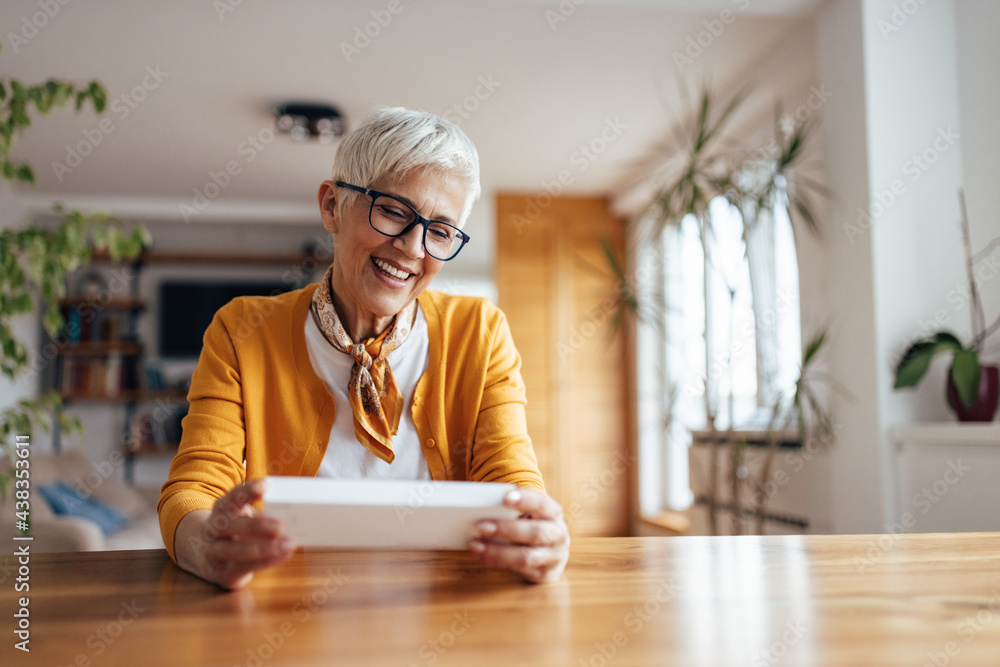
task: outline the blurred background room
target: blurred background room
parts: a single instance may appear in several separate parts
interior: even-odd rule
[[[96,249],[52,294],[61,319],[47,333],[38,301],[20,315],[9,290],[0,303],[4,358],[15,359],[14,337],[27,345],[28,361],[0,382],[8,441],[23,424],[24,401],[58,394],[58,408],[40,407],[32,442],[40,476],[118,509],[126,523],[52,534],[51,549],[158,548],[154,502],[179,436],[186,389],[210,314],[235,295],[282,292],[315,281],[329,265],[331,242],[319,219],[315,192],[329,173],[340,136],[378,104],[435,111],[461,126],[480,151],[483,193],[465,228],[473,240],[441,273],[431,289],[490,297],[506,312],[522,358],[530,432],[549,492],[563,504],[573,536],[1000,531],[1000,429],[995,420],[1000,304],[1000,122],[1000,4],[986,0],[413,0],[134,3],[15,0],[0,6],[4,181],[0,183],[3,289],[13,290],[16,235],[23,229],[51,230],[96,213],[113,217],[145,247],[129,260]],[[979,421],[960,421],[945,395],[951,377],[952,395]],[[64,520],[58,508],[36,522]]]

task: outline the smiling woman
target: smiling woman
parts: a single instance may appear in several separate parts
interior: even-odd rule
[[[521,488],[508,494],[504,504],[519,511],[519,519],[484,521],[469,548],[483,563],[517,572],[533,583],[560,578],[568,558],[569,540],[560,505],[545,494],[525,420],[525,394],[518,355],[504,315],[487,300],[426,291],[433,278],[471,239],[461,230],[480,191],[477,150],[457,126],[432,114],[396,108],[376,110],[339,146],[331,178],[320,185],[317,196],[323,225],[334,237],[334,260],[319,283],[275,297],[239,297],[219,310],[205,334],[203,350],[192,381],[181,444],[160,498],[159,511],[164,544],[179,566],[226,588],[246,586],[255,571],[287,560],[295,548],[280,522],[256,510],[267,475],[320,476],[344,479],[466,480],[514,483]]]

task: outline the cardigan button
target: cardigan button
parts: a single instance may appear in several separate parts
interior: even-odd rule
[[[436,447],[436,441],[432,438],[428,438],[425,443],[427,447],[432,448]]]

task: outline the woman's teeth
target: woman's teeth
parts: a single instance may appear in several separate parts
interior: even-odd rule
[[[377,258],[372,258],[377,267],[386,273],[401,280],[405,280],[409,278],[411,274],[398,270],[387,263]]]

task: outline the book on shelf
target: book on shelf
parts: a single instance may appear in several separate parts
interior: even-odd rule
[[[133,328],[131,324],[133,313],[116,309],[99,308],[85,305],[65,307],[66,333],[66,339],[67,343],[92,342],[117,342],[134,340]]]
[[[119,397],[122,393],[148,390],[145,381],[139,371],[139,359],[134,355],[125,355],[118,352],[113,352],[106,356],[89,356],[69,357],[64,359],[60,387],[61,392],[66,396],[87,397]]]
[[[157,365],[145,361],[143,368],[143,376],[146,390],[151,391],[162,391],[165,387],[161,370]]]
[[[81,338],[81,315],[79,309],[71,309],[67,317],[67,340],[71,343],[79,343]]]
[[[107,357],[104,389],[105,393],[110,396],[116,396],[124,385],[122,355],[118,352],[113,352]]]

